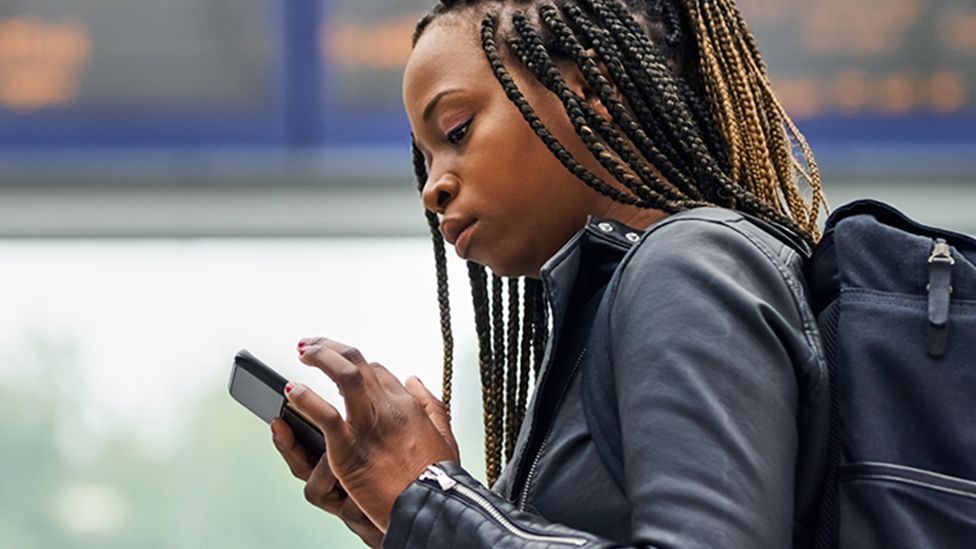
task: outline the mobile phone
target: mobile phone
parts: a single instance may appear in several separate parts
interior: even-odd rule
[[[325,440],[321,431],[299,411],[291,406],[284,394],[284,389],[287,383],[285,378],[247,351],[242,349],[235,356],[229,383],[229,392],[232,397],[268,424],[276,417],[282,417],[290,426],[298,443],[302,445],[311,465],[317,464],[325,451]]]

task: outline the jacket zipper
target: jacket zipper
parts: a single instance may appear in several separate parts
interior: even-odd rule
[[[511,521],[489,501],[477,492],[454,479],[437,465],[429,465],[418,480],[433,480],[444,492],[451,491],[456,492],[483,510],[494,520],[507,531],[520,538],[529,541],[580,546],[587,544],[586,539],[576,537],[544,535],[533,533],[518,526]]]
[[[519,501],[518,509],[524,511],[527,505],[528,494],[530,485],[543,454],[547,446],[551,433],[554,428],[558,412],[572,383],[573,378],[581,363],[582,359],[586,352],[586,347],[584,347],[578,356],[570,373],[568,380],[562,389],[556,403],[553,414],[548,425],[539,448],[531,464],[530,468],[522,485],[522,491]]]

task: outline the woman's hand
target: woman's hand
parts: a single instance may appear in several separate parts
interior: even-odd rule
[[[274,445],[280,453],[295,477],[305,482],[305,497],[310,503],[339,518],[370,547],[375,548],[381,547],[384,534],[367,518],[355,502],[348,495],[339,483],[329,467],[327,459],[322,459],[314,464],[310,462],[304,449],[295,439],[294,434],[289,424],[279,417],[274,419],[271,424]]]
[[[316,481],[315,488],[306,487],[306,497],[314,503],[321,502],[340,510],[351,501],[380,532],[386,532],[395,498],[430,464],[444,460],[459,460],[457,445],[450,427],[449,419],[440,402],[414,377],[405,386],[382,365],[367,362],[359,351],[346,345],[322,338],[301,340],[298,347],[302,362],[320,369],[336,383],[345,400],[346,414],[345,420],[333,406],[304,386],[290,383],[286,389],[290,403],[315,423],[326,436],[326,457],[308,474],[309,483]],[[343,500],[335,489],[344,490],[349,499]],[[354,517],[355,509],[346,509],[349,516]],[[336,479],[338,484],[328,482],[330,478]],[[352,521],[358,528],[362,521]],[[331,475],[318,468],[329,469]]]

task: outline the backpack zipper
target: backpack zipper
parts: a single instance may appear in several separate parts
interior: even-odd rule
[[[521,495],[519,501],[518,509],[522,511],[526,510],[529,489],[530,485],[545,449],[546,449],[549,438],[554,428],[558,412],[573,381],[575,375],[587,350],[585,346],[578,356],[569,375],[568,380],[562,389],[556,403],[553,413],[546,430],[539,448],[536,453],[530,468],[522,485]]]
[[[929,281],[927,286],[928,298],[928,331],[927,352],[934,357],[944,356],[948,346],[948,330],[950,306],[952,289],[951,282],[952,268],[955,263],[950,246],[944,238],[937,238],[934,242],[933,248],[928,260]]]
[[[574,537],[536,534],[518,526],[511,521],[498,509],[479,493],[459,482],[446,473],[443,469],[436,465],[429,465],[418,479],[432,481],[444,492],[452,491],[456,492],[483,510],[495,521],[507,531],[520,538],[528,541],[581,546],[587,543],[587,539]]]

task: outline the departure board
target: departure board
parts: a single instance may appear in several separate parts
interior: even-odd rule
[[[118,146],[178,146],[204,144],[261,143],[271,145],[404,144],[408,131],[401,104],[400,83],[414,25],[432,0],[377,2],[370,0],[126,0],[0,0],[0,147],[113,145]],[[740,5],[764,52],[774,85],[785,105],[814,144],[903,143],[927,146],[976,144],[976,1],[962,0],[740,0]]]
[[[402,71],[410,52],[411,38],[416,24],[433,2],[429,0],[401,0],[397,2],[376,2],[361,0],[332,0],[323,15],[323,22],[319,29],[318,48],[325,70],[322,89],[325,108],[324,139],[330,142],[372,140],[378,138],[398,139],[410,134],[403,111],[401,95]]]
[[[740,6],[765,56],[774,87],[788,110],[814,142],[905,142],[909,143],[976,142],[976,2],[968,0],[740,0]],[[392,111],[399,108],[399,72],[409,52],[408,39],[427,2],[376,3],[359,0],[337,0],[332,19],[324,23],[321,46],[333,78],[326,86],[336,119],[342,119],[342,112]]]
[[[932,142],[958,141],[976,142],[976,2],[971,0],[741,0],[740,5],[767,59],[773,83],[789,112],[815,137],[821,140]]]
[[[282,20],[281,13],[267,0],[169,0],[162,2],[147,0],[0,0],[0,138],[5,144],[103,144],[120,145],[208,140],[272,140],[279,131],[278,111],[282,108],[280,71]]]

